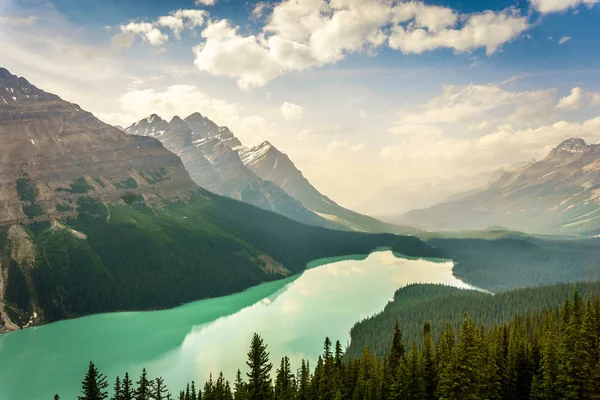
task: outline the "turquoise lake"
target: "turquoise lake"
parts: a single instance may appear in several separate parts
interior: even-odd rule
[[[389,251],[377,251],[366,257],[349,257],[317,261],[300,275],[250,288],[244,292],[224,297],[199,301],[165,311],[112,313],[96,315],[27,329],[0,336],[0,400],[49,400],[57,392],[62,399],[75,399],[90,359],[108,376],[111,386],[116,375],[122,376],[127,370],[135,382],[144,366],[150,377],[163,376],[171,392],[176,395],[190,380],[202,385],[212,371],[215,376],[221,371],[232,381],[238,368],[245,374],[245,359],[252,333],[257,332],[266,340],[272,363],[276,366],[283,355],[288,355],[295,370],[303,357],[313,364],[321,351],[325,337],[347,344],[350,340],[349,331],[355,322],[381,311],[397,289],[411,283],[441,283],[462,288],[471,287],[452,275],[453,263],[436,260],[409,259],[398,257]]]

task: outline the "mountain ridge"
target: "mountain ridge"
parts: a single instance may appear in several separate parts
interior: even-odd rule
[[[530,233],[545,233],[588,236],[597,235],[600,231],[600,145],[594,144],[589,145],[581,138],[571,138],[565,140],[551,150],[544,159],[513,171],[507,171],[496,181],[487,187],[458,201],[442,203],[424,210],[413,210],[396,220],[438,230],[482,229],[492,225],[500,225]]]

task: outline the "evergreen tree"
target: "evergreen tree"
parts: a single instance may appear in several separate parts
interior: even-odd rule
[[[114,393],[112,398],[110,399],[113,400],[122,400],[122,391],[120,378],[117,376],[115,380],[114,389],[113,388]]]
[[[425,399],[430,400],[435,400],[435,391],[437,386],[436,371],[436,363],[433,342],[431,336],[431,327],[429,323],[425,322],[423,329],[424,338],[423,343],[423,348],[421,364],[422,364],[423,383],[425,394]]]
[[[241,371],[239,369],[237,370],[236,379],[234,385],[234,396],[235,400],[247,400],[246,386],[245,382],[242,379],[241,375]]]
[[[413,343],[407,359],[406,367],[407,365],[406,373],[407,377],[406,382],[406,390],[405,395],[407,400],[423,400],[425,397],[425,392],[422,369],[419,360],[419,353],[417,349],[416,343]]]
[[[247,365],[250,370],[247,374],[248,380],[247,390],[248,392],[248,400],[261,400],[270,398],[272,393],[270,373],[272,365],[269,361],[269,355],[266,344],[264,344],[263,340],[259,335],[255,333],[252,339],[250,349],[248,353],[248,358]]]
[[[293,400],[294,396],[294,377],[291,370],[289,359],[287,356],[284,356],[281,361],[280,367],[276,372],[276,377],[274,390],[275,392],[275,400]]]
[[[139,379],[136,383],[138,388],[135,391],[135,400],[151,400],[151,386],[149,381],[147,377],[147,373],[145,368],[144,368],[141,375]]]
[[[151,399],[154,400],[164,400],[168,394],[168,391],[164,382],[164,379],[161,377],[156,377],[151,383]]]
[[[134,400],[135,392],[133,388],[133,383],[130,378],[128,373],[126,372],[121,385],[121,400]]]
[[[82,396],[77,397],[80,400],[103,400],[109,398],[106,389],[109,385],[104,374],[100,373],[93,363],[90,361],[87,372],[82,383]]]

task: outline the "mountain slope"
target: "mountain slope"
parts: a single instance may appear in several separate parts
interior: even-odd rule
[[[251,170],[265,180],[275,182],[288,194],[298,200],[306,207],[322,217],[330,220],[354,230],[372,232],[384,232],[418,234],[420,230],[405,226],[399,226],[381,221],[355,212],[342,207],[326,196],[320,193],[303,175],[295,166],[288,156],[280,151],[268,142],[264,142],[255,147],[247,149],[240,149],[239,153],[243,163]]]
[[[567,139],[549,153],[547,157],[524,168],[505,173],[495,182],[483,190],[456,201],[447,202],[424,210],[413,210],[396,221],[435,230],[480,229],[495,225],[500,225],[509,228],[531,233],[549,233],[560,234],[593,235],[600,233],[600,145],[588,145],[581,139]]]
[[[164,308],[207,297],[229,294],[259,283],[301,272],[308,261],[318,258],[367,252],[377,246],[391,246],[395,251],[416,256],[436,256],[439,252],[415,238],[336,231],[301,224],[276,214],[199,189],[191,180],[179,158],[167,150],[156,139],[128,134],[99,121],[91,114],[0,69],[0,188],[2,204],[0,219],[0,332],[93,313],[123,310]],[[173,132],[173,144],[186,136],[185,126],[176,120],[162,127]]]
[[[160,140],[166,148],[180,156],[192,179],[200,186],[212,192],[246,202],[266,210],[273,211],[300,222],[318,226],[340,229],[344,228],[321,217],[306,208],[297,200],[286,193],[274,183],[263,180],[245,166],[234,148],[240,147],[241,143],[227,127],[219,127],[207,118],[198,113],[194,113],[183,120],[177,116],[168,122],[155,115],[135,123],[125,130],[129,133],[135,135],[151,136]]]

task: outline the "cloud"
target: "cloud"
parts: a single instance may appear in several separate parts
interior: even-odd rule
[[[494,168],[502,164],[520,161],[532,157],[541,158],[545,157],[549,150],[565,139],[573,137],[581,137],[595,144],[600,138],[600,116],[580,123],[562,121],[533,128],[519,130],[515,130],[508,126],[504,126],[489,134],[476,138],[453,137],[442,135],[431,137],[418,135],[406,136],[396,144],[382,148],[380,155],[382,159],[389,160],[401,161],[405,164],[410,163],[416,168],[429,168],[439,172],[441,168],[467,171],[476,168]]]
[[[488,55],[493,54],[502,44],[512,41],[529,28],[529,24],[526,17],[522,16],[517,9],[511,8],[499,12],[487,11],[463,17],[465,21],[461,27],[455,27],[456,23],[434,29],[416,28],[412,26],[404,27],[400,25],[393,28],[389,41],[390,48],[400,50],[404,53],[414,53],[419,54],[441,48],[449,48],[459,52],[471,51],[478,48],[485,48]]]
[[[260,2],[256,3],[252,11],[251,16],[254,19],[258,19],[262,18],[265,12],[272,6],[270,2],[264,1],[258,1]]]
[[[300,106],[292,103],[284,102],[281,107],[281,112],[283,116],[286,120],[297,120],[301,118],[303,114],[304,110],[303,107]]]
[[[32,15],[30,16],[24,17],[4,16],[0,16],[0,24],[5,25],[12,25],[16,26],[23,25],[31,25],[35,23],[38,19],[38,16]]]
[[[583,101],[583,91],[580,87],[576,87],[571,90],[570,94],[560,99],[555,108],[562,109],[571,110],[581,108]]]
[[[560,44],[558,45],[561,45],[571,40],[573,38],[569,36],[565,36],[560,39],[558,43]]]
[[[360,118],[362,119],[366,119],[368,118],[368,114],[367,113],[364,109],[359,112],[359,114]]]
[[[217,0],[195,0],[195,4],[198,6],[204,5],[205,6],[211,6],[215,5],[216,1]]]
[[[126,25],[122,25],[120,28],[122,33],[138,35],[148,42],[154,46],[160,46],[168,40],[168,36],[156,28],[154,26],[152,23],[144,22],[131,22]]]
[[[204,10],[192,9],[181,9],[172,12],[168,15],[158,17],[157,22],[136,22],[132,21],[127,24],[120,27],[122,33],[129,34],[139,35],[154,46],[160,46],[169,40],[168,36],[159,30],[158,27],[170,29],[176,39],[181,39],[181,34],[185,27],[191,29],[204,25],[209,16],[208,12]],[[121,41],[113,36],[112,42],[114,47],[115,42]],[[121,47],[129,47],[130,46],[119,46]]]
[[[576,87],[571,90],[570,94],[560,99],[559,100],[556,106],[557,109],[570,110],[574,110],[579,109],[585,106],[595,106],[600,105],[600,93],[586,92],[580,87]]]
[[[571,8],[575,8],[584,5],[591,7],[595,4],[599,2],[599,0],[530,0],[533,7],[537,9],[540,13],[545,14],[557,12],[563,12]]]
[[[325,151],[329,154],[333,153],[339,150],[345,150],[351,153],[356,153],[364,149],[365,145],[361,143],[359,144],[353,144],[347,141],[340,141],[336,140],[328,144]]]
[[[510,122],[521,124],[536,123],[528,119],[533,115],[546,117],[554,107],[555,90],[546,90],[515,92],[511,92],[496,84],[470,84],[465,86],[455,85],[445,85],[442,89],[442,93],[427,102],[401,114],[395,125],[392,129],[392,133],[402,134],[408,133],[407,128],[413,129],[418,126],[430,126],[439,124],[474,123],[480,120],[490,120],[491,116],[486,113],[495,112],[494,118],[498,118],[502,115],[509,118]],[[430,131],[434,128],[428,127],[426,131]]]
[[[363,144],[359,144],[350,147],[350,152],[355,153],[361,151],[366,146]]]
[[[227,20],[214,21],[201,33],[205,41],[194,48],[196,66],[201,70],[212,74],[236,79],[239,87],[245,90],[265,85],[282,74],[335,63],[354,53],[371,53],[384,46],[407,53],[421,53],[442,48],[451,48],[458,52],[465,52],[485,47],[487,54],[495,53],[500,46],[515,39],[529,27],[528,20],[515,7],[497,12],[492,11],[470,14],[461,14],[447,7],[431,6],[415,1],[399,2],[388,0],[284,0],[274,6],[270,11],[267,24],[256,34],[242,35],[239,28]],[[265,12],[264,6],[257,6],[260,15]]]

